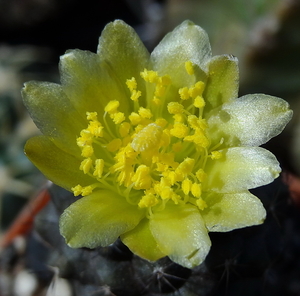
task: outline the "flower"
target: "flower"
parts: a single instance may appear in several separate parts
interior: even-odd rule
[[[280,174],[280,167],[274,155],[259,146],[281,132],[292,116],[292,112],[286,102],[279,98],[261,94],[249,95],[238,98],[238,67],[236,58],[228,55],[212,56],[208,37],[204,30],[189,21],[183,22],[162,40],[150,55],[132,28],[122,21],[118,20],[107,25],[100,38],[97,54],[86,51],[72,50],[63,55],[60,62],[61,84],[42,82],[27,82],[23,90],[23,98],[32,118],[43,134],[30,139],[25,146],[25,152],[32,162],[53,182],[82,196],[65,210],[60,219],[60,230],[70,247],[94,247],[111,245],[118,237],[136,254],[151,261],[167,256],[175,262],[190,269],[202,263],[209,251],[211,244],[208,232],[213,231],[223,232],[262,223],[266,213],[261,201],[248,190],[271,182]]]

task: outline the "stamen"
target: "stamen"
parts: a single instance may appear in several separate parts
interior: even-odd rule
[[[119,134],[120,132],[121,137],[125,137],[125,136],[129,135],[129,134],[131,127],[130,123],[126,122],[122,122],[120,125],[119,130]]]
[[[182,87],[184,88],[180,88],[179,91],[180,98],[183,100],[188,100],[190,98],[189,91],[188,87]]]
[[[140,208],[144,208],[148,207],[150,208],[158,204],[159,202],[159,201],[156,196],[150,193],[145,195],[144,195],[140,201],[139,201],[138,205]]]
[[[183,105],[178,103],[179,102],[170,102],[169,104],[168,102],[167,109],[168,107],[168,112],[171,114],[179,114],[183,113],[184,109],[184,106]]]
[[[147,99],[148,104],[140,107],[141,102],[137,102],[141,95],[135,76],[125,81],[130,93],[130,99],[134,101],[130,115],[118,111],[121,102],[117,100],[110,100],[104,108],[102,125],[97,118],[97,112],[87,112],[86,116],[88,123],[86,128],[82,130],[76,141],[81,150],[82,159],[79,169],[98,182],[84,187],[79,184],[71,189],[75,195],[89,195],[96,187],[107,188],[121,194],[130,204],[147,209],[149,219],[157,211],[163,210],[167,202],[171,202],[176,205],[190,203],[202,210],[208,206],[202,198],[202,184],[206,178],[205,165],[208,157],[218,160],[223,156],[222,152],[215,150],[221,145],[223,140],[212,148],[207,132],[208,124],[201,116],[206,103],[202,95],[205,88],[204,82],[198,80],[195,84],[180,88],[173,102],[168,88],[172,83],[170,76],[166,75],[161,76],[155,71],[145,69],[140,74],[145,83],[154,84],[151,89],[153,96]],[[191,61],[187,61],[184,66],[186,71],[189,75],[194,75],[196,67]],[[114,132],[112,132],[112,122],[116,125]],[[112,121],[108,123],[107,114]],[[100,154],[104,158],[98,158]],[[198,116],[194,115],[195,110]]]
[[[199,182],[203,182],[206,178],[206,174],[202,168],[201,168],[195,173],[197,174],[195,174]]]
[[[213,160],[216,159],[220,159],[223,155],[223,153],[219,151],[212,151],[210,156],[212,160],[213,158]]]
[[[139,165],[133,177],[132,178],[132,182],[136,183],[134,184],[134,188],[136,189],[148,189],[151,187],[152,183],[152,179],[150,175],[150,168],[145,165]]]
[[[200,199],[197,199],[196,204],[200,210],[205,210],[203,209],[207,208],[207,204],[202,198],[198,198]]]
[[[119,104],[119,101],[115,100],[113,100],[109,102],[104,109],[104,111],[110,114],[112,114],[116,112],[117,112],[117,110],[119,106],[120,102]]]
[[[182,188],[184,194],[187,195],[188,195],[191,189],[192,183],[192,181],[188,179],[184,179],[186,180],[183,180],[181,188]]]
[[[85,175],[86,174],[90,171],[90,170],[92,166],[93,162],[91,158],[87,158],[82,161],[79,169],[83,171]]]
[[[115,139],[114,139],[110,142],[108,143],[106,147],[108,151],[113,152],[114,152],[120,149],[120,148],[122,144],[122,143],[121,139],[117,138]]]
[[[202,192],[201,187],[202,186],[198,183],[193,183],[191,187],[191,192],[194,197],[200,198]]]
[[[200,108],[199,109],[204,107],[205,106],[205,102],[203,98],[201,96],[197,96],[194,100],[194,105],[196,108]]]
[[[104,160],[102,159],[96,159],[95,164],[95,168],[93,174],[93,176],[97,177],[99,180],[102,176],[104,167]]]
[[[190,75],[194,75],[194,71],[192,62],[191,61],[187,61],[185,64],[185,68],[187,73]]]
[[[127,79],[126,84],[130,91],[133,92],[131,91],[136,90],[137,86],[137,83],[135,77],[130,78],[132,79]]]
[[[187,136],[189,132],[189,131],[188,127],[184,124],[180,123],[175,123],[173,127],[170,131],[171,135],[172,135],[178,138],[183,138]]]
[[[140,107],[138,111],[139,115],[143,118],[149,119],[153,117],[151,116],[153,116],[151,110],[149,109],[145,109],[147,108]]]

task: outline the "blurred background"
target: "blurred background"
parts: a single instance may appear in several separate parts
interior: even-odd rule
[[[184,20],[189,19],[201,26],[207,31],[210,38],[213,54],[233,54],[240,60],[240,95],[248,93],[263,93],[280,97],[288,101],[294,110],[294,118],[282,135],[270,141],[266,146],[278,157],[284,170],[289,175],[288,184],[296,203],[300,194],[300,185],[297,177],[300,172],[300,124],[299,120],[300,76],[300,0],[119,0],[0,0],[0,213],[1,233],[5,232],[25,203],[43,187],[47,181],[27,159],[22,151],[27,138],[39,133],[29,117],[22,103],[20,91],[24,82],[31,80],[59,82],[58,64],[59,58],[67,49],[77,48],[96,52],[98,39],[104,26],[115,19],[122,19],[134,28],[148,48],[150,52],[163,36]]]

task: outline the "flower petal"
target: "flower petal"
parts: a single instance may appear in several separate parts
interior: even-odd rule
[[[151,55],[151,60],[153,64],[154,70],[158,71],[161,76],[167,74],[171,76],[173,84],[177,87],[189,86],[195,77],[188,75],[185,69],[185,62],[190,61],[198,66],[205,71],[205,65],[207,60],[211,58],[211,50],[208,37],[204,30],[190,21],[185,21],[170,33],[166,35],[153,51]]]
[[[76,136],[84,127],[84,123],[80,116],[75,109],[63,91],[61,86],[57,84],[45,82],[38,82],[33,81],[26,83],[22,91],[24,103],[37,127],[40,129],[43,134],[50,137],[58,147],[67,152],[74,154],[79,154],[80,150],[76,144]]]
[[[60,219],[60,232],[65,238],[68,245],[75,248],[78,247],[83,247],[94,248],[100,246],[106,246],[112,243],[122,234],[134,228],[144,216],[144,211],[136,209],[137,207],[129,204],[126,199],[115,192],[104,190],[98,190],[90,195],[82,198],[73,203],[65,210]]]
[[[289,104],[285,101],[279,98],[262,94],[255,94],[251,95],[246,95],[231,102],[223,105],[220,109],[214,110],[208,119],[207,118],[209,127],[208,133],[213,136],[213,141],[219,141],[219,139],[224,138],[226,146],[258,146],[267,142],[268,140],[282,132],[282,131],[291,118],[293,113],[289,108]]]
[[[70,99],[75,107],[85,119],[86,112],[93,112],[95,111],[102,115],[105,106],[110,100],[114,100],[117,98],[121,103],[121,107],[120,111],[129,113],[130,103],[128,97],[130,96],[129,91],[126,86],[126,80],[120,80],[112,76],[110,68],[106,61],[102,61],[98,55],[87,51],[77,50],[68,51],[68,52],[60,58],[60,66],[61,80],[64,91]],[[100,121],[102,116],[99,116]]]
[[[70,154],[63,151],[56,146],[48,137],[42,136],[38,136],[32,138],[28,140],[25,146],[25,154],[42,173],[53,182],[58,185],[68,190],[74,186],[78,185],[87,186],[96,181],[92,178],[80,171],[79,168],[81,160],[75,157]]]
[[[163,211],[154,213],[149,222],[150,229],[161,250],[169,256],[171,260],[187,268],[191,268],[202,263],[210,249],[211,243],[203,220],[198,209],[194,206],[186,204],[182,206],[178,205],[167,204],[166,208]]]
[[[248,191],[246,192],[227,194],[219,194],[213,193],[207,194],[204,198],[208,206],[201,214],[209,231],[218,232],[222,232],[231,231],[231,230],[259,224],[263,223],[266,216],[266,212],[260,200]]]
[[[137,34],[129,25],[120,20],[109,23],[103,30],[99,40],[99,43],[97,52],[100,57],[101,61],[105,62],[109,68],[111,76],[120,83],[123,84],[127,92],[126,80],[135,77],[137,82],[137,88],[142,92],[142,96],[145,96],[144,80],[141,78],[140,73],[145,68],[149,68],[149,62],[150,54]],[[139,101],[143,102],[141,97]]]
[[[135,228],[128,232],[124,233],[121,237],[122,242],[135,254],[143,258],[151,261],[155,261],[161,258],[167,256],[159,248],[156,241],[153,236],[149,228],[149,219],[143,219]]]
[[[260,147],[236,147],[220,150],[223,156],[219,160],[208,159],[206,164],[205,171],[209,177],[207,179],[203,184],[203,191],[211,191],[223,193],[232,193],[239,192],[271,183],[274,179],[278,177],[281,170],[278,162],[274,155],[267,150]]]
[[[234,99],[238,97],[239,77],[238,60],[234,56],[226,55],[222,55],[216,56],[209,60],[207,65],[208,71],[208,78],[206,82],[205,92],[204,90],[203,96],[207,104],[205,110],[218,107],[219,106]]]

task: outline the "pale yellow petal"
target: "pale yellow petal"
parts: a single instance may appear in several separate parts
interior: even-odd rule
[[[202,212],[202,216],[209,231],[220,232],[225,232],[240,228],[261,224],[264,220],[266,216],[266,212],[260,200],[250,192],[246,191],[246,192],[227,194],[222,194],[212,193],[208,194],[203,197],[207,203],[208,207]]]
[[[124,112],[128,114],[130,106],[129,91],[126,86],[126,79],[122,80],[117,77],[111,70],[106,61],[101,60],[97,54],[88,51],[76,50],[72,50],[60,57],[60,67],[61,81],[63,89],[76,109],[77,109],[84,118],[86,117],[86,112],[97,112],[101,115],[105,107],[109,101],[117,99],[120,103],[120,111]],[[99,116],[99,120],[102,120],[102,116]]]
[[[48,137],[42,136],[38,136],[32,138],[28,140],[25,146],[25,154],[42,173],[49,179],[56,184],[68,190],[75,186],[79,184],[83,186],[86,186],[94,183],[94,179],[85,174],[78,169],[82,160],[80,157],[76,157],[70,154],[65,152],[57,147]]]
[[[85,122],[79,113],[75,109],[72,103],[66,95],[60,85],[47,82],[38,82],[32,81],[26,83],[22,91],[23,100],[33,120],[42,133],[52,139],[58,147],[66,152],[76,155],[81,153],[76,143],[76,137],[84,127]]]
[[[208,132],[214,143],[218,142],[222,138],[224,138],[224,145],[228,147],[237,146],[260,146],[279,134],[290,120],[293,112],[289,108],[289,104],[285,101],[279,98],[262,94],[255,94],[251,95],[246,95],[220,107],[220,108],[213,111],[207,119],[208,125]]]
[[[203,94],[206,104],[205,111],[215,108],[221,105],[234,99],[238,97],[239,77],[238,60],[234,56],[226,55],[221,55],[219,56],[215,56],[209,60],[207,65],[208,71],[208,79],[206,82],[205,89]]]
[[[170,74],[173,84],[177,87],[190,86],[195,80],[194,76],[188,74],[185,68],[185,62],[189,61],[196,65],[199,68],[198,79],[207,77],[203,72],[201,76],[200,69],[205,70],[205,66],[207,62],[211,57],[211,50],[208,37],[204,30],[190,21],[185,21],[164,37],[151,54],[151,60],[153,64],[154,70],[158,71],[160,75]]]
[[[117,20],[110,23],[103,30],[99,40],[99,43],[97,52],[101,60],[106,63],[109,68],[110,74],[117,81],[122,84],[124,83],[124,92],[130,93],[126,85],[126,80],[135,77],[137,84],[137,89],[142,92],[142,96],[139,100],[141,103],[145,97],[145,85],[144,81],[139,74],[146,68],[149,69],[150,66],[149,61],[150,54],[137,34],[134,29],[121,20]]]
[[[152,234],[149,228],[149,219],[144,219],[132,230],[121,235],[121,240],[132,252],[140,257],[151,261],[155,261],[161,258],[167,256],[159,248],[157,243]]]
[[[157,242],[159,249],[170,257],[171,260],[187,268],[191,268],[202,263],[209,251],[211,244],[204,222],[200,214],[198,209],[194,206],[187,204],[183,206],[168,204],[163,211],[154,213],[150,220],[149,226],[154,238]]]
[[[94,248],[100,246],[107,246],[115,241],[122,234],[136,227],[144,215],[144,211],[136,209],[137,207],[129,204],[124,197],[112,191],[102,190],[98,190],[90,195],[82,198],[72,204],[65,210],[60,219],[60,232],[65,238],[68,245],[75,248],[82,247]]]
[[[225,193],[234,193],[243,191],[270,183],[276,178],[278,177],[281,170],[278,162],[274,155],[267,150],[260,147],[237,147],[226,149],[220,151],[222,156],[220,159],[208,159],[205,169],[207,176],[206,180],[203,184],[203,191],[211,191]]]

